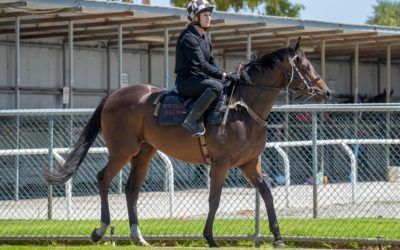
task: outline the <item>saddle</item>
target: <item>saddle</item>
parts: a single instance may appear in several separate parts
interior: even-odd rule
[[[186,99],[179,94],[175,87],[170,91],[163,91],[157,96],[153,102],[153,105],[156,106],[154,113],[157,119],[157,124],[160,126],[178,126],[182,124],[192,108],[194,103],[196,100],[193,98]],[[226,96],[224,89],[224,94],[220,96],[218,100],[212,105],[210,107],[203,116],[203,120],[205,125],[217,125],[221,124],[224,114],[226,108],[225,104]]]

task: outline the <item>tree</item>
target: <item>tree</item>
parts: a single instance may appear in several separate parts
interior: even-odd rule
[[[388,0],[378,0],[376,5],[373,6],[374,10],[374,15],[368,19],[367,23],[370,24],[376,25],[393,26],[400,26],[400,2],[396,1],[395,2]]]
[[[212,3],[215,4],[217,10],[226,11],[230,8],[233,8],[237,12],[243,9],[248,8],[254,11],[260,7],[265,6],[260,14],[278,16],[299,17],[300,13],[304,8],[304,6],[299,4],[293,4],[288,0],[213,0]],[[190,0],[171,0],[171,2],[174,6],[181,7],[186,7]]]

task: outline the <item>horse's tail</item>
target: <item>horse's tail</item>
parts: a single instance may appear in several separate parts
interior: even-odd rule
[[[86,125],[81,134],[78,140],[68,153],[65,163],[58,166],[56,171],[52,172],[47,168],[44,173],[44,177],[49,184],[54,185],[60,184],[64,183],[70,179],[78,169],[80,165],[84,159],[90,147],[93,143],[97,136],[101,128],[101,114],[107,97],[105,97],[98,106],[95,110],[89,121]]]

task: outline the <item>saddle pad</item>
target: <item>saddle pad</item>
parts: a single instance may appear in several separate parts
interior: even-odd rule
[[[168,92],[160,99],[160,107],[157,116],[157,124],[160,126],[176,126],[182,124],[186,117],[189,113],[192,108],[194,103],[193,99],[186,100],[174,92]],[[210,108],[210,110],[206,112],[203,118],[205,125],[213,125],[220,124],[223,118],[223,114],[221,111],[223,103],[223,98],[221,97],[218,101],[216,105]]]

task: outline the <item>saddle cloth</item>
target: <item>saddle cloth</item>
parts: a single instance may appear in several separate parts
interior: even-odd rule
[[[160,126],[176,126],[182,124],[188,114],[194,105],[195,99],[185,99],[181,96],[179,94],[175,88],[173,90],[160,93],[153,103],[156,107],[154,114],[157,118],[157,124]],[[222,112],[225,96],[223,95],[212,105],[210,107],[203,116],[203,120],[205,125],[217,125],[221,123],[223,118],[223,112]]]

